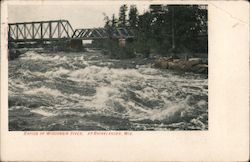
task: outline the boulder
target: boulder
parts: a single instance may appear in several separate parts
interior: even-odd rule
[[[168,64],[168,68],[174,70],[181,70],[183,68],[181,64],[177,62],[169,62]]]
[[[192,67],[191,71],[198,73],[208,74],[208,65],[206,64],[199,64],[197,65],[193,67]]]
[[[173,57],[163,57],[163,60],[166,61],[173,61]]]
[[[9,60],[13,60],[17,58],[21,55],[21,52],[18,50],[16,50],[10,49],[8,55]]]
[[[201,60],[188,60],[190,61],[186,61],[183,63],[185,66],[185,68],[190,69],[194,66],[200,64],[201,62]]]
[[[164,69],[168,69],[168,66],[169,62],[168,61],[165,61],[161,62],[161,67]]]
[[[197,61],[202,62],[202,59],[200,58],[189,58],[188,61]]]
[[[172,62],[176,63],[180,62],[180,59],[173,59]]]
[[[208,72],[208,66],[207,64],[203,64],[201,59],[199,58],[192,58],[187,61],[185,60],[169,58],[163,57],[165,58],[161,58],[157,60],[156,59],[154,66],[158,68],[167,69],[182,71],[190,72],[201,73],[207,74]]]
[[[158,68],[161,68],[161,64],[162,60],[158,59],[160,60],[156,60],[154,63],[154,66]]]
[[[161,60],[156,60],[154,64],[155,67],[160,68],[167,69],[168,67],[168,61],[160,59]]]

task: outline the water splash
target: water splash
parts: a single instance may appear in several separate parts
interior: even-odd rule
[[[207,78],[201,75],[188,73],[184,74],[180,74],[169,71],[151,68],[150,64],[144,65],[136,65],[135,68],[125,68],[119,64],[122,64],[122,60],[112,60],[107,58],[99,53],[37,53],[29,51],[17,60],[9,63],[9,97],[10,129],[15,130],[101,130],[177,130],[194,129],[203,130],[208,128],[208,99]]]

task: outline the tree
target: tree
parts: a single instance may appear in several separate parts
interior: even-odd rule
[[[172,55],[178,54],[179,57],[181,53],[186,54],[190,52],[193,53],[207,53],[207,10],[206,6],[196,5],[162,5],[159,4],[155,5],[150,5],[149,10],[140,15],[138,13],[137,9],[135,5],[131,5],[129,10],[128,17],[128,21],[126,18],[127,6],[123,4],[120,8],[118,23],[114,15],[113,15],[111,20],[105,15],[105,26],[111,29],[118,24],[119,27],[126,27],[127,25],[136,30],[134,30],[136,37],[131,43],[131,47],[135,48],[137,52],[142,53],[146,58],[152,52],[164,55]],[[115,47],[114,44],[108,48]],[[118,48],[113,51],[115,51],[120,48]]]
[[[138,25],[138,11],[135,5],[131,5],[130,7],[129,14],[129,18],[128,22],[129,20],[129,25],[132,29],[136,29]]]
[[[118,26],[121,27],[125,27],[127,25],[127,21],[126,17],[127,17],[126,13],[128,9],[127,5],[123,5],[120,7],[119,14],[119,22]]]
[[[117,26],[117,18],[116,20],[114,13],[112,16],[111,25],[113,28]]]
[[[181,51],[186,50],[190,51],[191,52],[204,51],[206,47],[201,47],[200,45],[202,44],[206,46],[207,46],[207,43],[199,40],[199,36],[202,33],[206,35],[207,33],[207,28],[206,30],[207,24],[207,11],[206,9],[202,9],[199,5],[168,5],[167,7],[170,12],[168,13],[173,16],[172,17],[171,21],[172,27],[171,26],[172,31],[172,35],[171,38],[173,39],[171,42],[175,41],[175,47]],[[174,39],[173,38],[174,35]]]
[[[109,28],[111,26],[111,22],[110,18],[105,14],[107,13],[103,13],[105,25],[104,24],[104,28]]]
[[[152,39],[153,39],[158,42],[158,44],[162,42],[164,38],[162,34],[162,32],[164,24],[164,16],[165,12],[164,7],[163,5],[150,5],[149,10],[150,8],[151,20],[151,35]]]
[[[148,57],[150,53],[150,46],[152,46],[152,45],[149,40],[151,40],[151,14],[149,12],[145,12],[143,15],[139,15],[138,28],[136,29],[138,29],[136,34],[138,38],[137,39],[136,46],[136,50],[140,53],[144,54],[145,57]]]

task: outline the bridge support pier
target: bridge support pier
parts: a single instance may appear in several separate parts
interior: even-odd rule
[[[83,47],[82,40],[73,39],[71,40],[70,41],[70,48],[72,49],[81,50]]]

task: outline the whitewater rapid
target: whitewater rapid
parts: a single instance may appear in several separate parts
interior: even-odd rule
[[[91,52],[75,53],[71,52],[49,53],[39,53],[32,51],[28,51],[19,58],[9,62],[9,129],[12,130],[208,130],[208,81],[206,76],[200,74],[186,73],[179,73],[171,71],[152,68],[151,64],[147,63],[139,65],[135,62],[131,60],[113,60],[108,58],[97,51]]]

